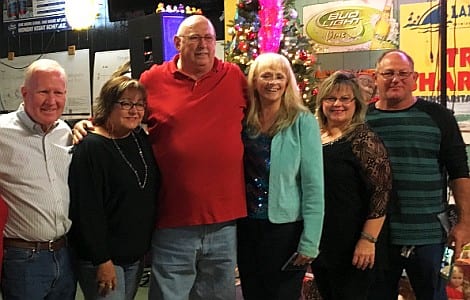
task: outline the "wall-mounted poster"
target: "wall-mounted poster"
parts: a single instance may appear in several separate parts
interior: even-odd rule
[[[351,1],[338,1],[306,6],[303,9],[303,21],[305,34],[314,41],[316,53],[339,52],[369,50],[391,49],[397,48],[398,42],[398,23],[393,17],[393,0],[376,0],[372,1],[364,0],[355,0]]]
[[[75,55],[69,55],[68,52],[60,52],[48,53],[41,55],[16,56],[14,60],[0,59],[0,112],[10,112],[16,110],[22,101],[22,96],[20,90],[24,80],[24,71],[32,62],[40,57],[56,60],[63,66],[67,74],[68,79],[67,90],[67,99],[63,114],[68,117],[89,116],[91,113],[90,88],[89,49],[76,50]]]
[[[38,32],[69,30],[71,29],[66,20],[65,13],[65,0],[3,0],[3,24],[5,32],[11,35],[15,36],[19,34]]]
[[[125,49],[121,50],[115,50],[111,51],[95,52],[95,58],[93,76],[93,81],[92,104],[96,100],[104,83],[110,79],[112,74],[121,66],[130,60],[130,56],[129,49]]]
[[[439,29],[440,25],[440,18],[439,1],[400,5],[400,48],[410,54],[415,63],[415,69],[418,73],[417,87],[413,94],[430,101],[439,102],[441,85],[439,49],[440,39]],[[449,109],[453,110],[467,144],[470,144],[470,38],[470,0],[457,0],[447,2],[447,72],[446,76],[447,96],[447,105]]]

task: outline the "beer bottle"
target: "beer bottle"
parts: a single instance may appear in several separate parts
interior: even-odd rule
[[[373,35],[370,47],[371,50],[382,49],[382,44],[387,38],[390,31],[390,21],[392,5],[392,0],[387,0],[384,6],[383,11],[379,19],[375,25],[374,35]]]

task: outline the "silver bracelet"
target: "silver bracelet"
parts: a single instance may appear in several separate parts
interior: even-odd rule
[[[371,235],[367,233],[362,231],[361,234],[361,239],[364,239],[372,243],[376,243],[377,242],[377,238],[376,238]]]

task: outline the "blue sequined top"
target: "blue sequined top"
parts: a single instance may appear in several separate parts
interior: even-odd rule
[[[247,135],[246,130],[244,130],[242,135],[244,144],[244,161],[245,171],[246,193],[248,212],[248,217],[256,219],[268,219],[268,200],[269,182],[271,145],[272,137],[264,134],[261,134],[253,138]]]

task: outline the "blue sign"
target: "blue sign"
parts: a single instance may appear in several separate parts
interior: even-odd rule
[[[45,0],[41,1],[29,0],[5,0],[3,5],[4,27],[6,31],[9,35],[13,36],[30,33],[36,33],[54,31],[71,30],[71,28],[66,21],[65,12],[65,0]]]

